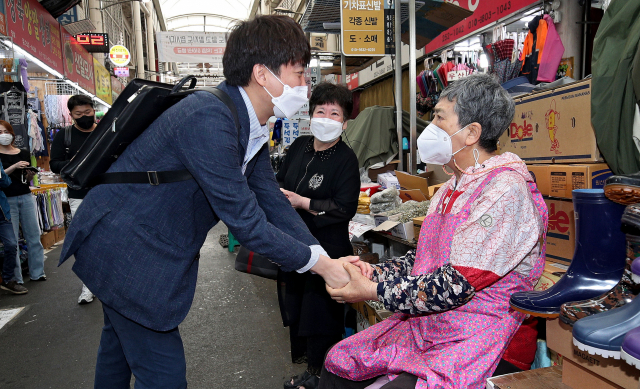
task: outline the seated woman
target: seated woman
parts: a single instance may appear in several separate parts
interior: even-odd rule
[[[353,249],[349,240],[349,221],[356,213],[360,188],[359,166],[355,152],[340,138],[353,108],[352,94],[346,86],[320,82],[314,89],[309,101],[312,136],[301,136],[293,142],[277,175],[283,191],[299,214],[313,235],[333,259],[353,255]],[[291,356],[294,363],[307,363],[306,371],[286,382],[284,388],[295,388],[316,389],[324,358],[329,348],[340,340],[344,331],[344,306],[333,301],[327,292],[322,277],[309,273],[286,272],[278,271],[278,295],[284,325],[290,328]]]
[[[319,387],[344,389],[373,387],[394,388],[484,388],[526,316],[509,308],[509,298],[515,292],[532,290],[543,270],[548,216],[546,206],[523,161],[512,153],[495,154],[498,139],[510,124],[515,112],[513,100],[490,75],[479,74],[457,81],[443,91],[435,110],[435,118],[418,138],[418,148],[423,162],[446,166],[454,171],[453,177],[433,197],[420,233],[417,250],[408,252],[404,257],[373,266],[371,281],[348,266],[352,281],[342,289],[326,288],[338,303],[377,299],[395,314],[386,320],[340,342],[328,354]]]

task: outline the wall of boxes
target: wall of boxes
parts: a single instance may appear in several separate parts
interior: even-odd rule
[[[591,79],[552,89],[516,97],[516,113],[513,121],[499,142],[500,152],[511,152],[519,156],[528,164],[528,168],[546,202],[549,213],[549,225],[547,237],[547,260],[567,265],[571,262],[575,246],[575,219],[571,193],[575,189],[590,189],[603,188],[606,178],[613,174],[598,150],[594,131],[591,124]]]

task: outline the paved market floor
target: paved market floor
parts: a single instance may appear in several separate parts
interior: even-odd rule
[[[210,233],[201,253],[198,283],[194,301],[189,314],[180,329],[185,347],[187,363],[187,377],[190,388],[281,388],[285,378],[303,371],[305,366],[291,364],[288,343],[288,330],[282,327],[274,282],[236,272],[233,267],[235,256],[218,244],[219,235],[226,232],[226,227],[218,225]],[[95,362],[100,336],[103,317],[100,301],[82,307],[76,303],[82,284],[71,271],[72,260],[56,268],[60,252],[59,246],[47,254],[45,269],[48,278],[46,282],[25,282],[30,291],[27,295],[15,296],[0,290],[0,389],[67,389],[92,388]],[[8,316],[8,308],[23,308],[20,313],[4,325],[3,316]]]

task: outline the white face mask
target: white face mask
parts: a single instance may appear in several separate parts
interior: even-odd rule
[[[422,132],[417,141],[418,150],[422,161],[429,164],[446,165],[456,153],[467,147],[466,145],[462,148],[455,152],[453,152],[453,148],[451,138],[468,127],[466,126],[457,131],[451,136],[432,122]]]
[[[2,145],[6,146],[11,144],[13,140],[13,136],[10,134],[0,134],[0,145]]]
[[[339,138],[342,132],[343,128],[343,123],[329,118],[312,118],[310,123],[311,127],[311,131],[316,139],[324,143],[330,143],[334,141]]]
[[[265,67],[284,87],[283,93],[279,97],[275,97],[264,87],[263,87],[272,98],[272,102],[274,105],[274,115],[278,118],[291,118],[308,100],[307,96],[308,90],[307,86],[301,86],[291,87],[283,83],[266,65]]]

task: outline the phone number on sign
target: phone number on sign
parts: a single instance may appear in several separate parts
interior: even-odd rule
[[[351,51],[354,52],[375,52],[376,50],[376,48],[352,48]]]

